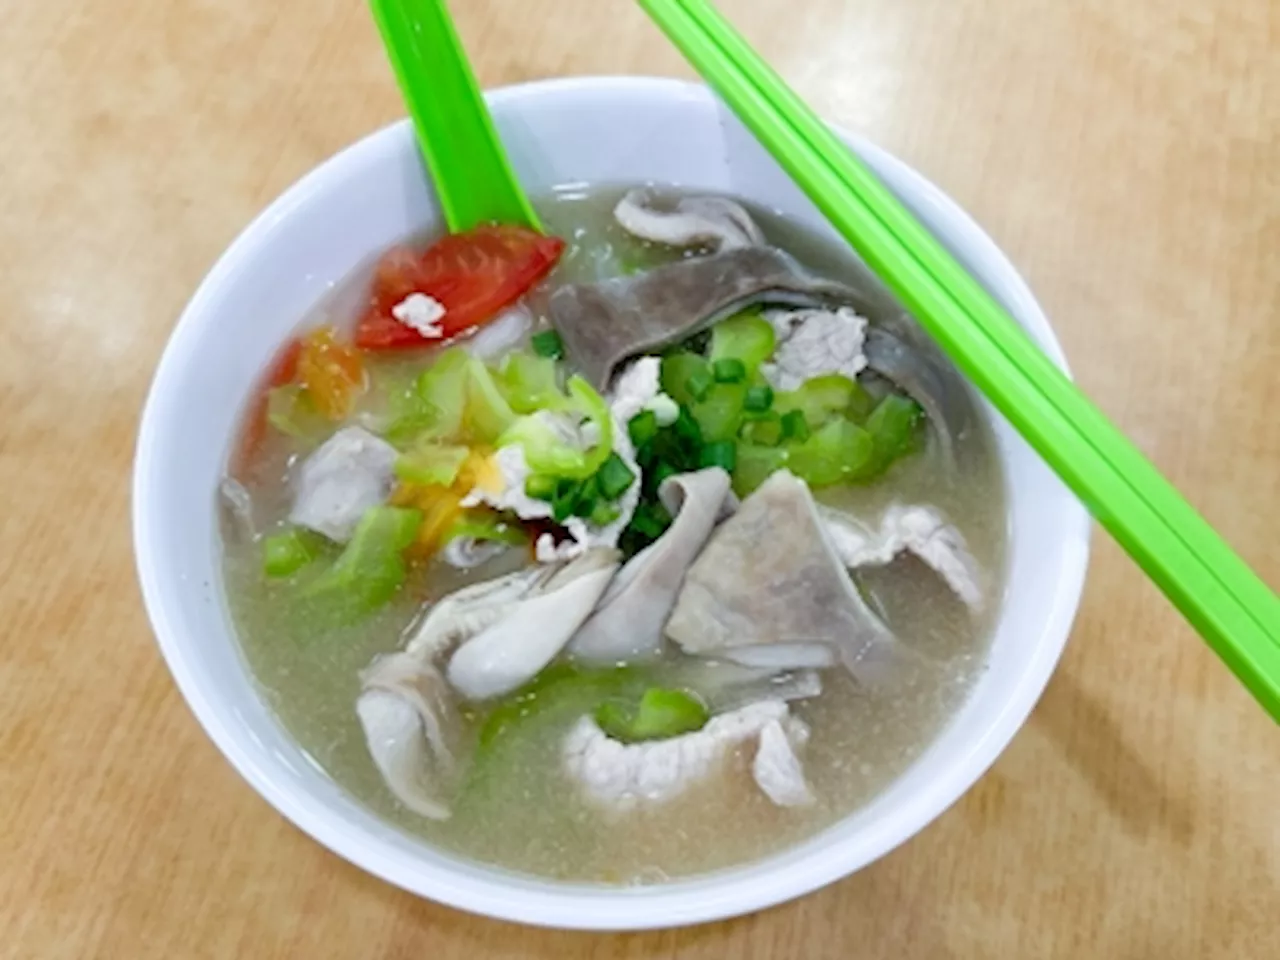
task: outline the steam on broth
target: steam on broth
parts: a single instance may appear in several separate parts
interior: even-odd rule
[[[1005,499],[993,437],[957,375],[849,253],[785,219],[745,203],[678,193],[596,187],[546,196],[537,204],[550,238],[500,231],[392,252],[351,277],[303,323],[267,373],[263,396],[250,405],[222,494],[226,592],[247,660],[273,710],[305,751],[353,796],[402,829],[463,856],[547,878],[643,884],[730,866],[792,846],[874,798],[922,752],[963,700],[979,672],[1003,584]]]

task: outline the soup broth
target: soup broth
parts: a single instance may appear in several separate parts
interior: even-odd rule
[[[459,704],[463,741],[473,755],[448,819],[438,821],[411,811],[389,790],[369,751],[354,705],[362,690],[361,674],[378,656],[400,649],[426,603],[530,565],[529,550],[511,549],[471,569],[457,570],[439,557],[409,566],[406,580],[387,603],[360,622],[342,625],[299,601],[294,579],[263,577],[262,533],[281,526],[289,514],[299,464],[315,446],[273,429],[237,477],[252,499],[252,534],[224,509],[224,569],[226,594],[247,662],[275,714],[300,745],[337,783],[379,815],[434,846],[483,862],[547,878],[638,885],[728,867],[775,853],[820,831],[874,798],[924,751],[967,696],[982,668],[1004,576],[1005,494],[993,434],[981,415],[953,439],[952,463],[944,463],[937,443],[897,461],[878,480],[815,489],[818,501],[860,517],[877,516],[893,503],[932,505],[957,525],[980,572],[985,603],[973,613],[922,560],[909,553],[853,573],[860,594],[914,656],[887,684],[864,684],[838,665],[822,670],[822,694],[789,704],[810,732],[801,757],[813,804],[780,808],[750,782],[751,746],[736,746],[723,769],[692,784],[672,800],[620,810],[589,801],[563,767],[562,744],[571,727],[600,703],[599,689],[555,665],[520,697]],[[548,326],[548,295],[563,284],[639,273],[692,254],[634,238],[619,226],[612,214],[625,189],[603,186],[546,195],[536,203],[548,231],[568,242],[557,268],[526,299],[540,327]],[[774,213],[744,203],[770,245],[786,250],[816,275],[867,286],[867,273],[847,251]],[[429,362],[422,350],[366,358],[367,391],[356,401],[347,421],[374,423],[389,398]],[[299,328],[330,324],[349,331],[368,297],[372,265],[346,280]],[[653,686],[680,686],[688,657],[667,645],[661,658],[619,675],[615,689],[634,696]]]

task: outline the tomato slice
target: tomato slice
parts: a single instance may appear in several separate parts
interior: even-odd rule
[[[372,350],[418,347],[435,342],[394,317],[391,310],[412,293],[421,293],[436,299],[446,310],[440,321],[441,340],[451,339],[493,319],[504,308],[515,302],[554,267],[565,246],[564,241],[520,226],[482,226],[467,232],[444,237],[419,256],[405,248],[395,248],[384,256],[376,268],[370,304],[358,325],[355,337],[356,346]]]

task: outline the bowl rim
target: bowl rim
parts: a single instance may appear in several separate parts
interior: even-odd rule
[[[1044,634],[1022,682],[967,755],[899,810],[893,830],[885,830],[856,864],[827,852],[781,871],[764,869],[770,858],[645,889],[571,886],[499,872],[460,883],[459,870],[426,864],[411,872],[401,869],[331,810],[283,785],[239,744],[240,734],[227,725],[186,657],[168,608],[171,602],[162,582],[166,576],[156,561],[151,489],[161,403],[173,393],[177,367],[209,302],[267,242],[275,226],[324,190],[339,170],[412,141],[410,120],[399,119],[355,141],[304,174],[250,222],[219,257],[184,308],[164,348],[146,398],[135,451],[132,502],[135,560],[144,602],[161,653],[182,694],[203,729],[239,774],[280,813],[313,839],[352,864],[401,889],[471,913],[543,927],[605,931],[669,928],[729,918],[773,906],[807,894],[869,865],[908,840],[943,813],[983,775],[1018,732],[1039,699],[1065,648],[1080,602],[1088,560],[1091,521],[1083,506],[1073,502],[1074,522],[1064,522],[1063,559]],[[1048,332],[1047,353],[1068,374],[1066,361],[1052,328],[1019,272],[973,219],[926,177],[866,139],[833,126],[834,130],[887,179],[909,185],[916,199],[946,219],[970,252],[994,264],[1015,300],[1013,312],[1037,318]],[[663,99],[715,99],[702,84],[658,77],[585,76],[532,81],[486,91],[486,98],[493,107],[519,108],[520,100],[612,91]],[[712,887],[690,897],[690,886]]]

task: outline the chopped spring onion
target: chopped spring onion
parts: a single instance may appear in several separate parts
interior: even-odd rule
[[[633,445],[638,448],[652,440],[657,434],[659,427],[657,415],[653,410],[643,410],[628,422],[628,432]]]
[[[559,484],[555,477],[539,474],[531,474],[525,481],[525,492],[530,498],[549,502],[554,499]]]
[[[614,501],[629,489],[636,479],[635,472],[615,453],[610,454],[595,476],[600,495],[609,501]]]
[[[533,335],[530,340],[531,347],[538,356],[553,359],[561,359],[564,355],[564,345],[560,336],[555,330],[546,330]]]
[[[734,357],[727,357],[713,361],[711,366],[714,380],[719,383],[735,384],[744,381],[747,375],[747,369],[743,361]]]
[[[810,430],[803,411],[797,409],[789,411],[781,416],[782,436],[784,440],[790,440],[803,441],[808,439],[810,435]]]
[[[746,411],[754,413],[761,413],[769,410],[773,403],[774,395],[772,388],[767,385],[756,385],[748,388],[744,397],[743,406]]]
[[[715,467],[720,467],[732,474],[736,464],[737,446],[732,440],[709,442],[701,449],[700,466],[704,468]]]
[[[709,366],[704,358],[696,354],[685,351],[677,351],[668,354],[662,358],[660,376],[662,391],[680,405],[687,405],[695,399],[688,389],[689,378],[701,373],[709,373]]]
[[[588,518],[590,523],[598,527],[604,527],[616,521],[621,515],[621,511],[615,506],[601,501],[596,504]]]

